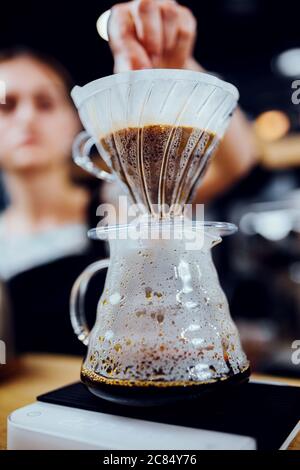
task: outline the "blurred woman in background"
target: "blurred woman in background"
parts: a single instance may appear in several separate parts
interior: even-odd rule
[[[0,277],[6,282],[14,317],[17,351],[46,351],[82,353],[81,348],[71,329],[69,314],[69,297],[72,284],[83,269],[97,257],[106,257],[101,242],[94,245],[88,242],[86,234],[88,227],[96,225],[95,214],[99,201],[91,199],[91,195],[87,189],[73,182],[71,176],[71,150],[73,141],[81,126],[69,95],[72,84],[72,80],[62,66],[50,58],[25,50],[12,50],[0,53],[0,79],[6,83],[6,103],[0,105],[0,166],[8,199],[7,207],[0,216]]]

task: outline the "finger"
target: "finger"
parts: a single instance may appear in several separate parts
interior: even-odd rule
[[[135,30],[131,15],[130,10],[126,4],[118,4],[112,7],[110,16],[108,22],[107,28],[108,30],[109,44],[113,52],[119,52],[123,47],[125,42],[135,37]]]
[[[187,58],[191,56],[194,46],[196,36],[196,32],[197,24],[195,18],[189,9],[185,7],[180,7],[179,14],[178,16],[179,20],[179,24],[177,37],[176,44],[176,50],[178,62],[184,64]]]
[[[134,70],[150,68],[152,67],[152,63],[147,53],[141,44],[134,40],[131,40],[126,42],[122,51],[114,53],[114,72],[118,73],[130,70]]]
[[[114,58],[115,65],[113,71],[118,72],[135,69],[147,68],[151,67],[151,61],[142,45],[137,40],[135,27],[128,4],[121,4],[113,6],[108,25],[108,30],[109,42]]]
[[[163,1],[160,6],[162,15],[163,33],[163,43],[164,51],[168,52],[168,51],[172,50],[175,46],[178,32],[178,6],[175,2],[171,0]]]
[[[135,0],[132,4],[132,14],[138,40],[141,42],[150,57],[156,57],[161,55],[162,51],[162,21],[159,3],[157,0]]]

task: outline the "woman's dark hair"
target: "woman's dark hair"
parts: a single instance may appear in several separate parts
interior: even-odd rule
[[[48,67],[55,72],[56,75],[60,78],[64,85],[68,96],[70,96],[70,92],[74,85],[72,77],[66,68],[56,59],[50,55],[33,49],[22,46],[17,46],[2,50],[0,48],[0,64],[4,62],[24,57],[30,58]]]

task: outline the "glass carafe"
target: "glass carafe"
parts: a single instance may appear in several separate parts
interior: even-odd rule
[[[82,380],[94,394],[115,402],[140,406],[161,404],[189,397],[195,397],[205,392],[246,380],[249,374],[249,364],[241,346],[237,329],[231,318],[226,297],[220,285],[210,250],[222,240],[221,236],[235,232],[235,226],[231,224],[211,222],[193,222],[180,218],[170,220],[142,221],[132,234],[129,225],[102,227],[92,230],[89,234],[92,238],[109,240],[110,258],[98,261],[87,268],[75,283],[71,297],[71,317],[74,330],[80,340],[89,347],[82,366],[81,375]],[[85,320],[84,299],[89,280],[97,271],[108,268],[104,289],[99,299],[96,322],[90,333]]]

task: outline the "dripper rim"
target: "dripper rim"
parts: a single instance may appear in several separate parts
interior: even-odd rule
[[[163,219],[157,220],[153,219],[143,220],[138,222],[141,228],[151,226],[155,228],[166,227],[185,227],[194,231],[200,230],[204,230],[206,233],[220,237],[231,235],[237,232],[238,228],[235,224],[227,222],[209,221],[205,221],[185,220],[183,224],[183,219],[179,217],[178,219]],[[88,231],[88,238],[95,240],[104,240],[108,238],[110,234],[114,234],[127,231],[133,225],[129,223],[130,224],[120,224],[96,227]]]
[[[215,86],[232,95],[232,96],[237,102],[239,98],[238,89],[232,84],[208,73],[201,72],[182,69],[147,69],[122,72],[103,77],[92,81],[82,86],[76,85],[71,91],[71,96],[78,110],[86,100],[90,98],[95,94],[99,93],[109,88],[113,85],[120,85],[128,83],[132,83],[141,80],[145,77],[149,80],[162,79],[164,74],[166,74],[165,79],[183,80],[198,81],[206,84]],[[99,87],[100,82],[103,86]]]

